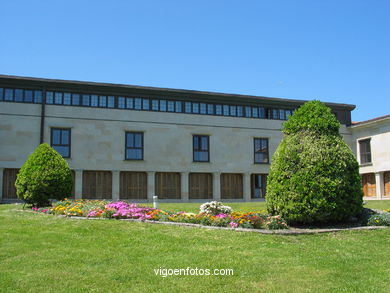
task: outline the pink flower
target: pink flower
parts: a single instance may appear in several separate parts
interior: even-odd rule
[[[232,221],[231,223],[230,221],[230,227],[233,228],[237,228],[238,226],[238,224],[237,223]]]
[[[219,218],[224,218],[228,217],[228,215],[223,213],[219,213],[221,214],[218,214],[214,217]]]

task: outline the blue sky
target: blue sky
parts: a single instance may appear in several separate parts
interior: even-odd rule
[[[204,0],[112,1],[37,1],[0,0],[0,74],[105,82],[212,91],[298,99],[319,99],[323,101],[356,104],[357,108],[352,115],[354,121],[361,121],[390,113],[390,0],[318,0],[254,1]]]

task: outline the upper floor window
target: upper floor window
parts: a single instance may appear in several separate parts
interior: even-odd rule
[[[205,135],[194,135],[193,138],[193,161],[196,162],[209,162],[209,136]]]
[[[142,132],[126,132],[126,140],[125,159],[128,160],[143,160],[143,151],[144,147],[143,134]]]
[[[268,143],[268,139],[266,138],[254,138],[254,163],[269,163],[269,156]]]
[[[359,141],[360,159],[360,164],[364,164],[371,163],[372,161],[371,152],[371,148],[370,143],[371,139],[370,138],[368,139],[361,140]]]
[[[51,128],[51,146],[59,153],[65,158],[70,158],[71,152],[71,129],[67,128]]]

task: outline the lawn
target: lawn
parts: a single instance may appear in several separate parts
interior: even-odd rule
[[[390,229],[371,231],[349,231],[318,235],[284,236],[182,227],[111,220],[83,220],[69,219],[47,215],[16,211],[21,205],[0,205],[0,292],[193,292],[390,292],[390,267],[388,263],[390,256]],[[155,275],[154,270],[161,268],[178,269],[186,267],[208,269],[234,269],[234,276],[170,276],[165,278]],[[234,209],[243,211],[264,209],[265,203],[236,203],[231,205]],[[192,211],[197,211],[199,204],[161,204],[159,208]],[[367,207],[390,208],[390,202],[376,201],[367,203]]]

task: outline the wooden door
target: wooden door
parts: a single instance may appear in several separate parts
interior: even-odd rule
[[[83,171],[83,182],[82,193],[83,193],[82,197],[86,199],[112,199],[112,175],[110,171]]]
[[[369,197],[375,197],[376,195],[376,189],[375,174],[373,173],[369,173],[365,174],[362,174],[362,184],[364,196]]]
[[[120,172],[120,199],[147,199],[147,174],[144,172]]]
[[[384,195],[386,196],[390,196],[390,171],[386,171],[388,172],[384,172]]]
[[[190,173],[189,176],[189,198],[192,199],[212,199],[213,197],[213,191],[212,174],[208,173]]]
[[[5,168],[3,174],[3,186],[2,195],[4,199],[18,199],[16,191],[15,183],[17,176],[17,175],[20,169],[12,168]]]
[[[155,194],[161,199],[180,199],[181,197],[181,182],[180,173],[158,172],[157,172],[155,176]]]
[[[221,199],[242,199],[243,197],[243,179],[242,174],[227,173],[223,173],[222,175],[221,173]]]

